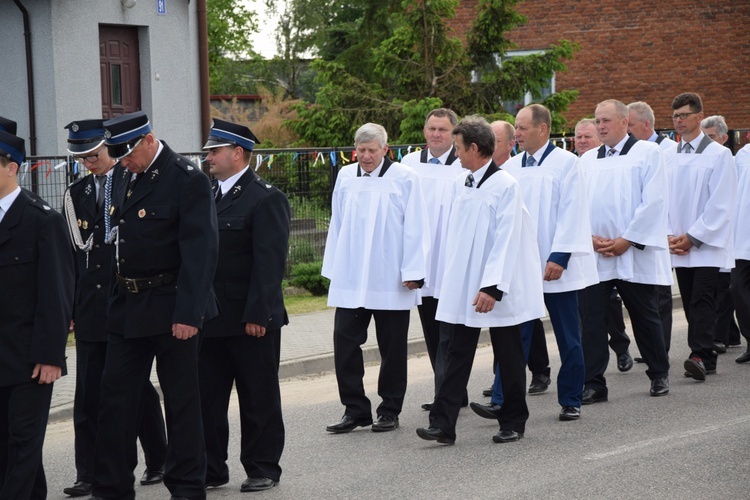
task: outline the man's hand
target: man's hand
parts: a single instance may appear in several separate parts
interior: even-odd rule
[[[592,236],[593,248],[598,253],[602,253],[601,249],[610,245],[614,241],[607,238],[597,236]]]
[[[247,335],[255,337],[260,337],[264,336],[266,332],[266,328],[260,325],[251,323],[246,323],[246,327],[245,330]]]
[[[57,366],[41,364],[36,364],[34,367],[31,378],[33,379],[38,377],[38,384],[52,384],[62,376],[62,371],[61,367]]]
[[[418,282],[414,281],[403,281],[403,286],[408,288],[410,290],[414,290],[419,288],[420,286]]]
[[[609,240],[608,244],[602,245],[598,251],[605,257],[616,257],[621,255],[631,248],[632,245],[631,242],[621,237],[618,237],[613,240]]]
[[[475,297],[472,303],[475,307],[475,311],[479,313],[486,313],[492,311],[497,300],[488,294],[480,291]]]
[[[564,268],[558,264],[553,262],[549,261],[546,264],[544,275],[544,281],[552,281],[560,279],[563,273]]]
[[[690,249],[694,246],[686,234],[684,234],[676,237],[671,235],[668,237],[669,247],[670,253],[676,255],[687,255],[690,251]]]
[[[185,340],[189,339],[194,336],[198,333],[198,328],[193,326],[181,324],[173,324],[172,328],[173,336],[181,340]]]

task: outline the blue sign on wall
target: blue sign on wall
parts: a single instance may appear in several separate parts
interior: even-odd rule
[[[156,0],[157,8],[157,14],[160,15],[166,15],[166,0]]]

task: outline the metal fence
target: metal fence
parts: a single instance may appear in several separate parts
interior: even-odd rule
[[[289,200],[292,212],[292,220],[287,275],[296,263],[321,261],[330,218],[330,204],[332,192],[338,170],[343,166],[355,161],[353,147],[335,148],[259,149],[254,151],[251,166],[256,173],[285,193]],[[19,185],[37,193],[59,212],[62,208],[64,192],[68,184],[88,172],[70,157],[62,156],[30,157],[19,172]],[[728,146],[734,153],[750,141],[750,129],[730,130]],[[425,145],[396,145],[390,147],[389,155],[395,161]],[[575,149],[572,136],[555,135],[551,139],[557,146],[571,151]],[[205,152],[192,152],[184,154],[208,173],[207,167],[203,162]],[[679,140],[672,130],[664,130],[660,132]]]

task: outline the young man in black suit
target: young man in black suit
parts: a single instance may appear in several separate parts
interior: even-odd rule
[[[258,140],[248,127],[216,119],[213,124],[205,149],[211,174],[216,178],[214,188],[219,231],[219,259],[214,284],[220,307],[220,315],[206,323],[200,354],[199,370],[203,418],[207,455],[206,487],[225,485],[229,480],[229,471],[226,463],[229,433],[227,414],[232,387],[236,385],[239,400],[242,435],[240,459],[248,478],[241,485],[242,492],[266,490],[278,484],[281,472],[279,463],[285,440],[278,376],[281,328],[288,323],[281,286],[285,270],[290,226],[290,208],[285,195],[255,174],[249,165],[254,145]]]

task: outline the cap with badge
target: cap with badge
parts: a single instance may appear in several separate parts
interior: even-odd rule
[[[71,122],[63,128],[69,130],[68,143],[68,152],[73,155],[84,155],[92,152],[99,148],[103,145],[105,132],[102,119],[88,119]]]
[[[151,132],[151,126],[147,115],[142,111],[125,114],[103,122],[105,132],[104,137],[105,145],[107,146],[110,157],[119,160],[132,152],[145,135]]]
[[[4,157],[16,163],[20,166],[25,160],[25,143],[23,139],[7,132],[3,130],[0,130],[0,156]]]
[[[0,116],[0,130],[16,136],[17,130],[17,125],[15,121],[8,119],[4,117]]]
[[[255,144],[260,142],[258,138],[253,134],[247,126],[241,125],[218,119],[214,119],[210,130],[208,139],[203,148],[203,150],[226,146],[239,146],[249,151],[253,150]]]

